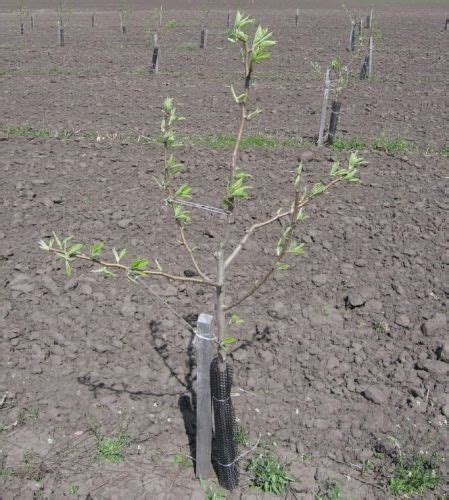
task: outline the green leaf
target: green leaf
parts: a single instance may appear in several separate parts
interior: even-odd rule
[[[283,271],[288,270],[290,266],[288,264],[280,262],[279,262],[277,263],[276,264],[276,270],[279,271]]]
[[[220,344],[224,346],[225,345],[231,345],[237,342],[237,341],[234,337],[228,336],[221,340]]]
[[[182,170],[183,164],[178,162],[178,161],[174,155],[173,154],[168,157],[166,165],[167,173],[170,177],[174,177],[178,175]]]
[[[236,313],[232,313],[230,318],[229,323],[230,325],[234,324],[237,325],[244,324],[245,322],[244,320],[239,317]]]
[[[325,187],[323,183],[320,182],[315,184],[314,185],[311,190],[309,196],[311,198],[319,195],[323,193],[325,189]]]
[[[61,247],[65,249],[67,249],[67,246],[70,241],[75,237],[73,236],[67,236],[66,239],[65,237],[61,243]]]
[[[149,260],[145,259],[135,259],[129,266],[129,268],[133,271],[144,271],[147,267],[149,264]]]
[[[55,232],[51,233],[53,234],[53,238],[56,243],[60,249],[61,247],[62,249],[61,242]]]
[[[177,191],[175,194],[175,198],[187,199],[191,198],[191,194],[192,188],[187,184],[183,184]]]
[[[297,222],[301,222],[305,220],[307,217],[303,209],[304,208],[300,208],[297,214],[296,220]]]
[[[90,248],[90,256],[94,258],[95,258],[99,257],[103,248],[104,244],[104,242],[100,242],[93,244]]]
[[[126,256],[127,252],[127,250],[126,249],[122,249],[119,253],[114,247],[112,250],[115,259],[117,263],[121,263],[119,262]]]
[[[175,204],[174,207],[174,213],[175,219],[183,224],[188,224],[190,221],[190,215],[188,211],[183,208],[180,204]]]
[[[72,273],[72,268],[69,260],[67,258],[65,261],[65,267],[66,273],[68,277],[71,277]]]
[[[69,257],[72,257],[80,253],[80,251],[83,246],[81,243],[78,243],[71,246],[67,253]]]
[[[107,277],[114,277],[115,275],[115,274],[104,266],[102,267],[91,270],[93,271],[90,272],[95,273],[102,274]]]
[[[55,240],[51,239],[47,242],[44,240],[40,240],[38,244],[39,244],[39,247],[43,250],[49,251],[52,247],[54,241]]]
[[[251,61],[253,64],[257,64],[265,60],[270,58],[269,48],[275,45],[277,43],[271,39],[272,33],[268,31],[268,28],[263,28],[259,25],[254,36],[251,53]]]
[[[287,252],[294,255],[302,255],[304,252],[304,247],[305,247],[304,243],[299,244],[295,243],[291,243],[289,248]]]
[[[172,111],[174,106],[173,103],[173,98],[168,97],[164,99],[163,106],[163,110],[166,114],[170,114]]]

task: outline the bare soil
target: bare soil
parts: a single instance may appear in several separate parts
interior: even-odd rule
[[[192,469],[172,463],[177,454],[190,455],[194,431],[193,407],[195,364],[191,330],[172,310],[193,324],[199,312],[212,312],[211,293],[161,281],[148,283],[171,307],[164,306],[150,291],[121,279],[99,278],[82,265],[69,280],[60,263],[38,249],[37,242],[55,231],[88,242],[102,240],[135,256],[145,256],[181,274],[190,268],[154,180],[163,165],[159,146],[136,144],[130,137],[157,137],[163,97],[174,96],[180,114],[188,118],[179,126],[183,135],[197,140],[178,152],[197,201],[216,206],[221,198],[231,151],[207,147],[207,138],[215,134],[234,135],[239,112],[230,104],[229,85],[239,79],[239,56],[226,40],[226,7],[209,3],[200,11],[178,2],[168,3],[163,22],[174,18],[177,26],[161,35],[161,74],[148,74],[150,35],[142,29],[151,12],[136,2],[125,38],[120,34],[118,16],[106,1],[72,7],[66,27],[66,47],[56,47],[56,15],[45,2],[34,12],[35,30],[19,37],[13,2],[7,0],[0,10],[0,195],[0,326],[2,331],[0,354],[0,498],[64,498],[70,494],[84,498],[204,498]],[[290,463],[291,474],[297,479],[288,494],[292,498],[310,498],[326,494],[326,484],[336,483],[345,498],[389,498],[387,473],[362,466],[386,461],[393,437],[402,449],[448,455],[449,353],[447,326],[449,245],[447,236],[448,194],[447,52],[449,32],[443,30],[447,9],[439,5],[375,8],[377,35],[373,80],[351,83],[343,98],[340,137],[361,137],[367,145],[375,138],[403,138],[408,150],[390,154],[367,147],[359,153],[368,161],[359,186],[341,186],[311,207],[299,233],[307,254],[294,262],[290,272],[279,275],[236,311],[246,322],[234,332],[239,341],[232,355],[235,373],[234,402],[239,423]],[[289,199],[293,169],[301,156],[308,184],[325,178],[334,160],[346,161],[349,153],[311,146],[318,129],[323,81],[312,69],[311,61],[325,67],[336,54],[347,59],[348,16],[335,4],[315,2],[302,11],[298,28],[294,24],[294,1],[277,10],[259,2],[246,8],[262,23],[269,25],[278,41],[272,60],[261,66],[252,94],[264,113],[250,125],[249,134],[277,137],[277,146],[246,148],[240,155],[241,164],[254,176],[254,199],[238,211],[232,240],[237,242],[248,225],[272,214]],[[273,227],[257,235],[244,251],[232,277],[231,296],[259,277],[272,257],[280,228]],[[205,268],[212,273],[221,219],[201,212],[195,213],[189,234]],[[98,436],[129,436],[123,463],[103,462],[98,455]],[[25,124],[42,131],[72,131],[66,140],[13,131]],[[227,498],[262,498],[244,474],[241,487]],[[440,466],[442,481],[438,491],[425,493],[429,499],[448,490],[447,461]],[[209,27],[208,50],[196,49],[202,25]],[[282,146],[294,138],[301,146]],[[90,26],[92,11],[96,14],[96,28]],[[355,9],[365,16],[369,5]]]

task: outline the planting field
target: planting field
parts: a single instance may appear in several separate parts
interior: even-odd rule
[[[449,354],[448,315],[449,273],[448,216],[449,206],[448,67],[449,31],[443,29],[449,10],[445,2],[349,2],[351,14],[364,18],[374,6],[374,55],[371,79],[352,78],[342,94],[340,121],[334,146],[316,147],[326,69],[334,58],[359,69],[361,62],[346,51],[351,21],[339,2],[243,1],[240,8],[272,31],[276,43],[270,60],[258,66],[251,88],[251,103],[264,111],[250,122],[237,161],[252,177],[251,200],[236,206],[230,249],[256,221],[265,220],[291,201],[295,166],[302,160],[305,185],[325,180],[334,161],[345,164],[353,149],[368,163],[360,171],[361,184],[343,183],[311,204],[298,233],[306,253],[288,260],[292,268],[278,274],[235,311],[245,322],[231,328],[237,343],[229,348],[234,371],[233,401],[239,428],[240,486],[231,493],[220,489],[214,477],[200,485],[193,470],[196,371],[193,327],[200,312],[214,314],[211,290],[155,279],[133,285],[123,277],[109,278],[90,273],[90,264],[75,264],[72,277],[65,276],[64,263],[39,249],[38,242],[56,232],[82,242],[104,241],[107,248],[126,248],[132,257],[145,257],[178,275],[192,275],[192,266],[155,179],[163,170],[163,149],[159,141],[162,100],[173,96],[179,114],[187,119],[176,125],[184,144],[176,154],[185,164],[182,180],[192,185],[194,201],[217,208],[223,197],[239,115],[229,86],[241,87],[241,63],[237,47],[227,40],[227,5],[223,2],[165,1],[159,40],[161,57],[158,75],[149,72],[157,3],[132,2],[123,36],[116,2],[71,2],[65,12],[65,46],[58,46],[56,1],[31,2],[34,30],[28,16],[21,37],[14,0],[5,0],[0,7],[0,499],[54,499],[75,497],[97,499],[271,498],[254,486],[254,456],[271,456],[285,465],[290,479],[284,498],[331,499],[382,499],[407,495],[443,499],[449,490]],[[228,293],[234,298],[258,279],[272,262],[281,227],[273,223],[250,239],[232,269]],[[202,266],[212,275],[222,222],[220,214],[194,209],[187,233]],[[209,29],[207,49],[198,48],[202,27]],[[295,27],[295,10],[300,6],[299,22]]]

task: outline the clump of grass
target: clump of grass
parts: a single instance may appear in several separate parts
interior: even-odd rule
[[[374,139],[372,143],[372,149],[379,151],[383,151],[389,154],[404,154],[408,149],[408,143],[404,138],[400,137],[388,138],[384,137],[380,137]]]
[[[100,460],[112,463],[119,463],[123,461],[125,455],[125,451],[129,443],[129,437],[124,433],[119,433],[118,435],[112,436],[97,436],[97,458]]]
[[[351,151],[358,150],[362,149],[366,147],[366,143],[360,138],[356,136],[347,138],[341,137],[339,136],[334,139],[334,141],[332,145],[332,149],[338,151]]]
[[[75,484],[70,484],[67,490],[67,494],[70,496],[78,496],[79,494],[80,489],[79,485]]]
[[[73,134],[72,132],[64,130],[58,131],[59,130],[39,129],[34,128],[30,125],[26,125],[10,126],[0,126],[0,130],[4,133],[9,137],[21,137],[44,138],[49,138],[66,139],[70,138]]]
[[[391,493],[396,496],[404,496],[409,497],[413,495],[417,495],[421,496],[430,490],[434,490],[438,486],[442,478],[438,475],[437,470],[439,463],[439,456],[436,454],[419,453],[415,455],[408,455],[400,451],[394,461],[392,475],[389,481],[388,487]]]
[[[242,426],[240,425],[236,427],[234,434],[234,442],[239,445],[246,446],[248,446],[249,442],[249,432]]]
[[[280,138],[273,136],[251,135],[243,138],[241,142],[241,149],[262,148],[269,148],[276,149],[280,147],[293,147],[291,148],[303,147],[306,145],[306,141],[301,138]],[[191,137],[189,142],[194,146],[206,147],[213,149],[224,149],[233,147],[235,144],[235,137],[223,134],[217,134],[219,135],[205,136],[199,136]]]
[[[267,452],[258,453],[258,454],[250,460],[247,469],[254,476],[253,481],[254,485],[261,489],[262,491],[279,495],[284,494],[289,483],[295,481],[288,473],[286,463],[281,461],[276,457]]]

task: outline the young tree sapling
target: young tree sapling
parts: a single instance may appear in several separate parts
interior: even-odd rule
[[[184,165],[174,156],[173,149],[180,146],[174,127],[185,119],[179,116],[172,98],[166,98],[163,104],[163,118],[161,124],[162,141],[164,150],[164,170],[157,183],[164,196],[178,230],[180,241],[195,269],[195,276],[183,276],[164,270],[157,260],[153,263],[144,258],[127,260],[127,249],[118,250],[112,247],[112,259],[106,257],[103,242],[91,244],[73,243],[73,235],[62,239],[54,233],[52,239],[39,241],[41,249],[53,253],[64,261],[67,275],[71,275],[74,261],[83,260],[97,265],[92,271],[111,277],[122,271],[131,282],[151,277],[198,286],[212,288],[215,292],[215,314],[217,322],[217,334],[218,352],[221,361],[225,360],[227,347],[236,340],[228,335],[229,326],[242,321],[233,310],[254,294],[275,272],[287,270],[289,266],[286,261],[287,257],[301,255],[304,251],[304,244],[296,241],[296,228],[306,218],[304,207],[343,181],[354,183],[359,181],[357,176],[359,167],[365,163],[355,152],[350,155],[347,165],[343,167],[336,161],[332,166],[329,180],[325,183],[318,182],[308,190],[301,185],[302,164],[298,164],[292,180],[291,202],[288,206],[282,207],[268,219],[257,222],[248,228],[234,247],[230,248],[231,231],[238,213],[238,207],[249,200],[251,176],[239,166],[239,152],[246,125],[262,111],[258,108],[250,109],[251,79],[258,64],[270,58],[270,52],[275,43],[269,30],[258,25],[251,37],[250,29],[254,24],[254,20],[237,11],[234,24],[228,35],[229,41],[239,46],[242,58],[243,78],[242,88],[238,91],[231,85],[231,95],[240,115],[238,129],[229,164],[222,207],[213,209],[223,218],[219,243],[214,254],[216,262],[215,270],[205,270],[200,263],[195,249],[188,240],[188,228],[191,221],[191,210],[204,207],[191,201],[192,189],[188,183],[180,184],[179,178]],[[273,252],[272,262],[260,277],[245,290],[237,291],[231,296],[228,289],[232,284],[227,276],[231,266],[238,263],[238,257],[244,246],[255,232],[278,221],[283,221],[281,233]]]

